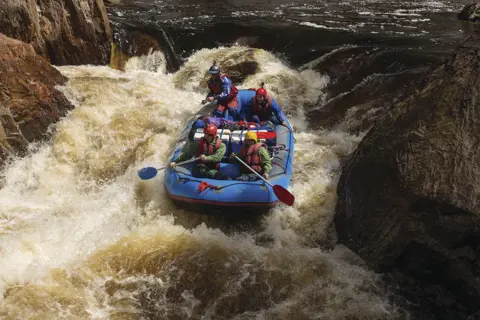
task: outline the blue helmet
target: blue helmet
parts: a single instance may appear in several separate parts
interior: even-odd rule
[[[220,67],[218,67],[218,66],[214,64],[215,65],[212,65],[209,69],[208,73],[210,74],[217,75],[215,74],[220,74]]]

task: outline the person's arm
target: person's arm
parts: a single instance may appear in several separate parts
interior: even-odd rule
[[[242,157],[239,155],[244,154],[245,154],[245,151],[246,145],[244,144],[239,151],[237,155],[235,152],[231,152],[230,157],[230,162],[233,163],[240,163],[235,157],[235,156],[241,159]]]
[[[281,109],[277,102],[272,98],[272,110],[278,121],[281,125],[288,127],[285,118]]]
[[[263,172],[268,174],[271,171],[272,167],[272,162],[269,154],[267,149],[265,147],[261,147],[259,151],[259,156],[261,161],[261,165],[263,170]]]
[[[219,99],[221,100],[226,98],[230,95],[232,83],[231,81],[228,77],[224,77],[222,80],[222,92],[219,94],[214,96],[214,97],[217,101]]]
[[[214,97],[214,92],[210,89],[210,85],[211,81],[210,78],[207,82],[207,87],[209,90],[209,92],[207,94],[206,99],[205,97],[206,100],[211,97]]]
[[[251,103],[250,103],[243,106],[242,105],[240,116],[240,120],[245,121],[251,117]]]
[[[286,122],[281,109],[277,102],[272,98],[272,110],[275,115],[277,119],[281,124],[286,126]]]
[[[207,156],[205,160],[207,161],[216,162],[220,162],[222,159],[226,151],[226,145],[222,142],[220,145],[219,149],[217,150],[215,154]]]

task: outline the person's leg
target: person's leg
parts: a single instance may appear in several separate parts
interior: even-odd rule
[[[238,106],[238,101],[237,97],[232,98],[234,99],[229,100],[227,104],[229,115],[233,121],[238,121],[240,117]]]
[[[214,111],[212,115],[215,117],[222,117],[227,109],[228,107],[226,103],[222,102],[223,103],[218,103],[218,108]]]
[[[247,174],[243,174],[241,175],[234,180],[243,181],[249,181],[249,178]]]
[[[260,120],[258,116],[256,115],[252,115],[249,121],[250,122],[260,123]]]
[[[236,180],[241,181],[255,181],[259,179],[258,176],[252,173],[250,174],[243,174],[240,176],[236,178]]]
[[[239,110],[234,108],[230,108],[228,109],[229,115],[233,121],[239,121],[240,119],[240,115],[238,111]]]
[[[273,115],[267,120],[271,122],[276,126],[280,124],[276,116],[274,115]]]
[[[229,100],[227,104],[229,109],[238,109],[238,101],[237,97],[232,98],[234,99]]]
[[[212,179],[223,180],[230,180],[232,179],[228,176],[227,175],[215,170],[211,170],[214,171],[216,171],[214,175],[213,174]]]
[[[207,166],[203,164],[196,164],[192,170],[192,176],[200,178],[209,178],[209,173],[210,169]]]
[[[274,131],[275,129],[275,125],[270,121],[266,121],[262,123],[261,129],[265,129]]]

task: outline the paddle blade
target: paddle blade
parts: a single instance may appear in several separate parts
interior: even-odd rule
[[[158,171],[156,168],[152,167],[148,167],[138,170],[138,176],[143,180],[147,180],[152,178],[156,176]]]
[[[295,197],[287,190],[281,186],[279,185],[274,185],[273,188],[273,190],[278,199],[282,202],[289,206],[292,206],[294,203]]]

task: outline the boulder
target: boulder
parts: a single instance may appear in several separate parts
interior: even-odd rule
[[[105,6],[102,0],[93,0],[89,1],[77,0],[10,0],[3,2],[0,11],[0,32],[9,37],[21,40],[32,45],[39,54],[48,59],[53,64],[57,65],[108,64],[110,56],[110,44],[112,40],[111,32]]]
[[[165,56],[166,49],[162,48],[157,40],[150,35],[134,29],[130,30],[126,28],[122,29],[120,25],[117,24],[114,32],[114,42],[112,45],[112,53],[110,63],[110,67],[123,71],[128,60],[133,57],[147,56],[159,50]],[[165,64],[168,71],[175,71],[178,67],[178,60],[177,64],[173,63],[166,57],[165,61],[158,61],[162,64]]]
[[[339,240],[366,260],[369,265],[380,271],[395,270],[412,281],[408,281],[416,290],[407,290],[415,295],[412,299],[427,300],[438,313],[434,316],[438,319],[460,319],[478,312],[480,297],[480,86],[480,32],[476,31],[453,54],[449,59],[429,76],[415,94],[400,102],[379,119],[344,165],[338,186],[338,200],[335,219]]]
[[[61,92],[54,87],[63,84],[68,80],[60,72],[50,65],[48,61],[36,53],[32,45],[5,36],[0,33],[0,72],[1,76],[0,81],[0,157],[3,161],[6,155],[18,153],[22,154],[26,149],[28,142],[43,140],[47,135],[48,126],[57,121],[73,107]]]
[[[417,87],[430,67],[420,67],[393,74],[374,74],[367,77],[351,90],[335,97],[318,107],[308,110],[307,115],[307,119],[309,119],[309,127],[314,130],[322,129],[337,130],[342,130],[354,134],[358,134],[363,131],[367,131],[373,125],[377,118],[389,109],[398,100],[407,95]]]
[[[458,15],[458,19],[463,20],[476,21],[480,21],[480,2],[477,2],[472,4],[466,5]]]
[[[126,63],[131,57],[147,55],[155,51],[162,51],[157,41],[151,37],[138,31],[127,32],[125,29],[121,29],[118,34],[122,34],[121,41],[114,42],[112,46],[112,53],[110,63],[110,67],[123,71]]]
[[[328,76],[329,82],[324,90],[325,96],[321,97],[314,108],[307,110],[307,117],[310,127],[315,130],[320,128],[332,130],[340,129],[352,133],[368,130],[378,116],[387,111],[391,105],[409,94],[418,87],[424,76],[431,73],[431,68],[435,68],[446,58],[446,54],[440,54],[412,49],[403,49],[397,48],[383,49],[366,46],[344,46],[336,49],[304,65],[302,69],[310,68]]]

